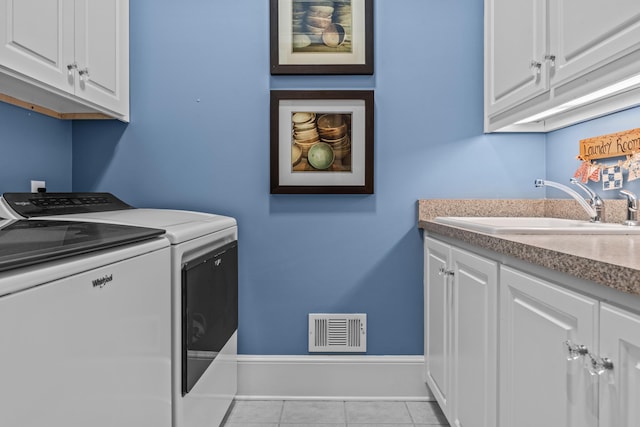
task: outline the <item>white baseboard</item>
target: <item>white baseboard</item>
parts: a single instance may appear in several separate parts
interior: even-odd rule
[[[433,396],[423,380],[424,356],[266,356],[238,355],[238,387],[237,400],[268,399],[361,400],[434,400]]]

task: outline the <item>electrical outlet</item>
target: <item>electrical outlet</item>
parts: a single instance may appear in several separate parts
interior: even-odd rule
[[[37,193],[39,188],[45,189],[46,187],[46,183],[45,181],[41,181],[31,180],[31,192],[33,193]]]

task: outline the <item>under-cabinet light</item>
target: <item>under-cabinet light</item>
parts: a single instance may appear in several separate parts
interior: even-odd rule
[[[640,84],[640,74],[609,86],[565,103],[559,106],[550,109],[543,112],[526,118],[515,123],[516,124],[522,124],[536,122],[562,112],[588,103],[624,91]]]

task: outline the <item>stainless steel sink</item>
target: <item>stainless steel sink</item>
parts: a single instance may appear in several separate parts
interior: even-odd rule
[[[437,217],[433,220],[438,223],[454,226],[488,234],[640,234],[640,226],[629,226],[621,224],[607,223],[595,223],[587,221],[542,217]]]

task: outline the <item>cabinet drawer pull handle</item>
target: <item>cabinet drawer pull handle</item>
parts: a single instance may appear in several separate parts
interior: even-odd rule
[[[441,276],[453,276],[454,274],[455,273],[451,270],[448,270],[444,267],[440,267],[438,273]]]
[[[566,353],[567,360],[572,361],[576,360],[590,353],[589,352],[586,346],[572,343],[569,339],[568,341],[564,341]]]

